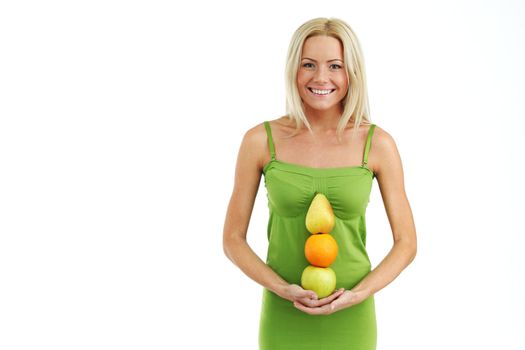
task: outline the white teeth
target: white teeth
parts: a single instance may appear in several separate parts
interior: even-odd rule
[[[310,90],[316,94],[321,95],[326,95],[332,92],[334,90],[321,90],[310,88]]]

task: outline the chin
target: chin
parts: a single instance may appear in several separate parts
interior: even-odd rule
[[[320,104],[316,103],[310,104],[306,102],[306,103],[303,102],[305,105],[306,106],[310,109],[318,111],[327,111],[331,110],[335,108],[338,108],[340,104]]]

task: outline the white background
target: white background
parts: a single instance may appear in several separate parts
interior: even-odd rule
[[[525,307],[523,203],[525,107],[523,103],[525,43],[524,6],[518,1],[336,1],[194,2],[182,5],[172,1],[4,1],[0,6],[0,349],[256,349],[262,287],[247,277],[222,252],[222,230],[233,181],[235,163],[242,136],[251,127],[284,114],[284,63],[289,40],[298,26],[314,16],[339,17],[350,24],[362,44],[367,72],[372,121],[394,137],[403,161],[406,190],[414,215],[419,242],[417,258],[397,279],[376,294],[379,349],[525,349]],[[392,236],[378,187],[375,180],[367,213],[368,251],[375,268],[391,248]],[[266,259],[266,192],[262,180],[248,233],[249,242],[262,259]]]

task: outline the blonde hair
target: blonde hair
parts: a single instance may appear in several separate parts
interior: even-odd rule
[[[348,92],[342,100],[343,111],[337,127],[337,137],[340,142],[343,132],[349,120],[353,117],[354,123],[353,138],[362,121],[371,122],[369,110],[365,70],[363,56],[358,39],[348,24],[338,18],[317,18],[308,21],[300,26],[293,35],[288,50],[285,73],[286,95],[286,112],[288,118],[295,121],[295,131],[291,136],[297,135],[303,124],[312,132],[311,127],[306,117],[297,86],[297,73],[300,66],[303,47],[305,40],[313,36],[324,35],[334,37],[342,43],[344,55],[343,59],[348,79]]]

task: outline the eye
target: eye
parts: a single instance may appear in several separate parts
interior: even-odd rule
[[[302,65],[302,67],[307,68],[313,68],[313,64],[311,63],[307,63],[309,62],[305,63]]]
[[[330,68],[335,69],[340,69],[342,68],[341,65],[337,64],[332,64],[330,67]]]

